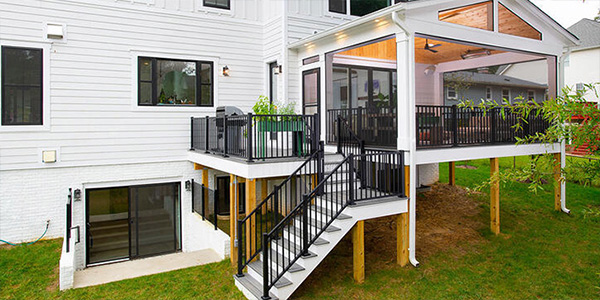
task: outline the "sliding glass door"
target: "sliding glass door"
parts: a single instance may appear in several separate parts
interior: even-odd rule
[[[180,183],[175,183],[111,188],[86,190],[87,212],[87,264],[93,264],[123,259],[129,259],[179,251],[181,247],[180,216]]]

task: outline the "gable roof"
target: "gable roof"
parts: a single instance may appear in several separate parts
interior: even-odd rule
[[[600,22],[584,18],[567,29],[575,34],[580,40],[581,44],[578,46],[573,47],[573,50],[583,50],[587,49],[600,47]]]

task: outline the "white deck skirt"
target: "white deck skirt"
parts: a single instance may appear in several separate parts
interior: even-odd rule
[[[188,160],[195,163],[224,172],[245,178],[249,178],[251,179],[289,176],[306,160],[301,158],[283,159],[269,159],[264,161],[246,162],[245,160],[236,158],[228,157],[228,158],[213,154],[206,154],[201,152],[189,151],[188,154]]]
[[[432,163],[437,163],[467,160],[506,157],[532,155],[551,153],[561,153],[561,148],[559,143],[553,144],[540,144],[518,145],[499,145],[464,147],[460,147],[429,149],[425,149],[417,150],[416,155],[416,165]]]

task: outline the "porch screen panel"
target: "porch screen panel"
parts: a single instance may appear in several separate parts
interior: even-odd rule
[[[360,69],[351,69],[351,108],[363,107],[367,107],[369,100],[369,86],[370,88],[369,79],[369,74],[368,70]]]
[[[479,3],[445,10],[443,10],[438,13],[438,19],[441,21],[485,30],[493,31],[493,0]]]
[[[338,13],[345,14],[347,13],[346,0],[329,0],[329,11],[332,12]]]

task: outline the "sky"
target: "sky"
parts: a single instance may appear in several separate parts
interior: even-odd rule
[[[536,5],[558,22],[565,27],[569,27],[583,18],[593,19],[597,15],[600,8],[600,0],[530,0]]]

